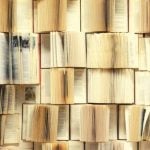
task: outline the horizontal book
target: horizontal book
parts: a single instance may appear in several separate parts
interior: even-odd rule
[[[113,141],[104,143],[86,143],[85,148],[85,150],[128,150],[126,149],[131,150],[137,150],[138,148],[138,144],[134,142],[129,142],[121,140],[115,140],[117,141]]]
[[[19,114],[12,114],[14,115],[10,114],[12,115],[0,115],[0,124],[1,128],[0,137],[0,145],[16,144],[20,143],[19,142],[20,137],[20,133],[18,132],[20,132],[19,119]]]
[[[44,0],[40,1],[37,1],[37,16],[34,17],[37,17],[37,30],[38,32],[55,31],[62,31],[66,30],[66,26],[67,10],[67,0],[62,0],[64,1],[58,0]]]
[[[109,141],[109,123],[110,111],[109,106],[103,105],[82,105],[80,111],[80,141],[93,142],[105,142]],[[85,127],[86,125],[86,129]]]
[[[31,0],[13,0],[12,3],[12,32],[15,33],[32,33],[33,31],[33,4]]]
[[[10,6],[10,1],[8,0],[0,0],[0,32],[9,32],[10,28],[9,22],[10,23],[9,21],[10,19],[10,8],[9,10]]]
[[[80,115],[81,107],[85,105],[81,105],[77,104],[79,105],[71,105],[70,112],[70,136],[71,140],[80,140],[80,130],[81,132],[80,125],[81,120]],[[112,140],[116,140],[117,138],[117,118],[118,120],[117,116],[118,112],[117,114],[117,106],[115,105],[108,105],[108,106],[110,110],[110,115],[109,122],[112,122],[109,125],[109,139]]]
[[[87,34],[87,67],[90,68],[138,68],[138,35],[129,33],[93,33],[91,34]]]
[[[129,30],[130,32],[139,33],[149,33],[150,31],[150,1],[148,0],[129,0]]]
[[[134,103],[134,70],[132,69],[88,69],[88,103]]]
[[[37,142],[52,142],[56,141],[57,137],[58,118],[58,116],[59,106],[49,105],[27,105],[27,104],[23,106],[23,123],[22,138],[23,140]],[[37,125],[38,123],[38,127]]]
[[[86,67],[86,53],[85,38],[85,34],[80,32],[64,32],[66,33],[58,32],[52,32],[49,34],[41,34],[41,68],[61,67]]]
[[[84,69],[63,68],[53,68],[51,69],[42,69],[41,72],[41,103],[62,104],[81,103],[86,103],[86,70]],[[55,90],[56,88],[57,90],[57,91]]]

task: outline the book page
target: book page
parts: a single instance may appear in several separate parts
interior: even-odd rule
[[[19,114],[16,114],[12,115],[7,115],[6,118],[5,130],[4,139],[4,144],[8,144],[19,143],[19,136],[20,138],[19,133],[20,132],[18,120],[19,120]]]
[[[69,144],[69,150],[84,150],[84,143],[79,141],[69,141],[68,146]]]
[[[74,72],[74,102],[77,103],[86,103],[86,70],[84,69],[75,69]]]
[[[67,31],[78,31],[79,33],[80,29],[80,0],[67,0]]]
[[[128,0],[108,0],[107,5],[107,30],[110,32],[128,32]]]
[[[57,140],[69,140],[69,106],[67,105],[59,105],[59,109],[58,124],[58,129]]]
[[[41,34],[41,68],[50,68],[50,34]]]
[[[0,46],[1,44],[0,51],[0,59],[1,57],[0,62],[0,73],[1,71],[0,78],[0,84],[8,84],[9,82],[9,78],[10,80],[9,75],[9,38],[8,34],[2,33],[0,33]]]
[[[148,141],[142,141],[140,142],[139,143],[139,150],[149,150],[150,146],[150,142]]]
[[[24,32],[28,33],[33,32],[33,13],[32,8],[33,8],[32,4],[33,4],[31,0],[13,0],[12,13],[12,31],[15,33],[20,33]]]
[[[50,91],[50,70],[48,69],[41,69],[41,103],[50,103],[51,98],[50,94],[51,96]]]

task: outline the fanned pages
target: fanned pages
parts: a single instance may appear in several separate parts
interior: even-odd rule
[[[134,34],[126,33],[95,33],[91,34],[87,34],[87,67],[90,68],[138,68],[138,35]]]
[[[137,104],[146,105],[150,105],[150,94],[149,90],[150,86],[150,72],[146,71],[140,72],[141,71],[136,71],[135,74],[135,103]]]
[[[57,137],[58,118],[58,113],[59,109],[58,106],[50,105],[24,105],[23,110],[23,139],[27,141],[42,142],[52,142],[56,141]]]
[[[80,31],[80,0],[67,0],[67,31]]]
[[[37,28],[38,32],[55,31],[62,31],[66,30],[66,25],[67,9],[67,0],[39,0],[41,1],[37,1],[37,18],[38,26]]]
[[[12,32],[15,33],[21,33],[25,32],[28,33],[33,32],[33,9],[32,11],[33,5],[31,4],[33,4],[32,0],[13,0],[12,3],[13,3],[12,10]]]
[[[52,32],[49,34],[41,34],[41,66],[42,68],[59,67],[86,67],[86,57],[85,38],[85,34],[80,32],[64,32],[66,33],[58,32]]]
[[[107,30],[110,32],[128,32],[128,0],[108,0],[107,3]]]
[[[0,32],[8,32],[9,30],[10,25],[8,24],[10,23],[9,20],[10,19],[9,16],[9,10],[10,12],[9,7],[9,0],[0,0]]]
[[[140,37],[139,40],[139,70],[146,70],[150,71],[150,38],[149,37],[145,37],[144,39],[144,37]]]
[[[108,106],[104,105],[84,105],[86,106],[82,106],[80,112],[80,139],[81,141],[92,142],[105,142],[109,140],[109,121],[110,111]],[[85,129],[85,127],[87,124],[88,126]]]
[[[86,32],[102,31],[106,31],[106,16],[105,18],[106,14],[106,0],[96,0],[93,4],[93,0],[81,0],[81,9],[82,7],[81,12],[81,31]]]
[[[13,35],[12,40],[12,82],[16,84],[24,83],[25,84],[35,84],[39,83],[39,47],[38,42],[39,38],[37,34],[22,34],[20,35]]]
[[[150,31],[150,1],[148,0],[129,0],[129,30],[130,32],[139,33],[149,33]]]
[[[134,103],[134,71],[131,69],[119,69],[115,70],[101,69],[88,69],[88,102],[91,103]]]

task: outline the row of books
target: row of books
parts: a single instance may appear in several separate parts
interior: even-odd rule
[[[85,143],[77,141],[66,141],[51,143],[33,143],[35,144],[29,143],[22,143],[18,146],[6,146],[0,147],[0,150],[128,150],[149,150],[150,143],[146,141],[139,142],[139,143],[123,141],[124,140],[115,140],[117,141],[113,141],[105,143]]]
[[[85,34],[81,32],[67,32],[63,33],[57,32],[52,32],[49,34],[41,34],[41,36],[37,34],[12,34],[10,37],[8,34],[0,33],[0,42],[1,46],[0,57],[2,57],[0,64],[2,69],[1,72],[1,80],[6,82],[12,78],[15,84],[20,82],[17,80],[20,80],[24,83],[28,82],[29,83],[38,83],[39,71],[39,60],[40,58],[39,53],[39,49],[41,49],[41,68],[65,67],[102,68],[106,69],[117,68],[133,68],[141,70],[150,70],[149,54],[150,44],[150,37],[140,37],[136,34],[122,33],[98,33],[88,34],[85,38]],[[18,73],[18,69],[19,70],[21,74]],[[87,52],[85,51],[87,46]],[[30,78],[30,82],[28,81]]]
[[[96,31],[105,32],[107,31],[112,32],[129,32],[127,31],[138,33],[150,33],[150,0],[96,0],[93,4],[93,0],[66,0],[60,1],[62,0],[23,0],[0,0],[0,32],[6,32],[10,31],[15,32],[33,32],[33,25],[34,27],[34,32],[60,31],[66,31],[64,30],[73,31],[98,32]]]
[[[41,34],[41,68],[65,67],[76,67],[99,68],[107,68],[105,69],[114,68],[135,68],[141,70],[150,70],[149,54],[150,44],[150,36],[146,35],[144,36],[136,34],[130,33],[90,33],[86,34],[82,32],[51,32],[47,34]]]
[[[149,117],[150,117],[150,106],[132,105],[119,105],[119,112],[116,110],[118,109],[116,105],[94,105],[90,104],[84,105],[71,105],[71,110],[69,115],[69,105],[45,105],[23,104],[23,124],[22,139],[27,141],[38,142],[53,142],[57,140],[78,140],[86,142],[107,142],[110,140],[125,139],[128,141],[138,142],[139,141],[145,140],[149,141],[150,137],[149,130],[150,121]],[[117,126],[117,121],[119,122],[119,126]],[[69,116],[71,117],[69,124]]]
[[[149,102],[150,96],[149,92],[150,84],[150,72],[142,72],[136,71],[134,74],[134,71],[130,69],[108,70],[96,69],[92,69],[88,70],[87,75],[85,69],[75,69],[71,68],[67,69],[60,68],[58,69],[41,69],[41,85],[26,85],[22,86],[16,85],[1,85],[0,88],[1,112],[6,113],[13,113],[16,105],[18,101],[18,96],[23,99],[20,101],[25,101],[29,103],[34,103],[57,104],[67,104],[104,103],[127,104],[150,105],[150,100]]]

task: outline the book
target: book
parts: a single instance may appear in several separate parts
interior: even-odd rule
[[[0,114],[12,114],[16,113],[16,105],[15,90],[15,86],[13,85],[1,85],[0,88]]]
[[[41,103],[60,104],[80,103],[86,103],[86,70],[84,69],[63,68],[62,68],[54,68],[50,69],[42,69],[41,72]],[[68,92],[70,91],[69,95],[67,95],[67,91]],[[57,91],[55,91],[55,86],[57,89]],[[66,90],[69,89],[68,91]]]
[[[108,0],[107,3],[107,31],[112,32],[128,32],[128,0]]]
[[[148,0],[129,0],[129,30],[130,32],[139,33],[149,33],[150,31],[150,15],[149,11],[150,7],[150,1]]]
[[[150,79],[150,72],[146,71],[136,71],[135,74],[135,103],[138,105],[150,105],[150,95],[149,91],[150,83],[149,77]]]
[[[88,103],[132,103],[130,104],[134,103],[134,70],[130,69],[88,69]]]
[[[29,33],[33,32],[33,12],[32,7],[33,9],[33,4],[31,0],[13,0],[12,3],[12,32],[15,33]]]
[[[10,28],[9,22],[10,24],[9,20],[10,18],[9,14],[10,16],[10,8],[9,10],[10,6],[10,1],[8,0],[0,0],[0,32],[9,32]]]
[[[67,0],[67,26],[66,24],[67,31],[78,31],[79,33],[80,29],[80,22],[81,24],[80,18],[80,14],[81,16],[80,11],[80,0]]]
[[[0,121],[1,125],[0,123],[1,128],[0,137],[0,145],[15,144],[19,143],[19,136],[20,138],[19,134],[20,130],[19,132],[19,114],[11,114],[7,115],[0,115]]]
[[[125,149],[133,150],[137,150],[138,146],[137,147],[137,143],[133,142],[129,142],[121,140],[115,140],[117,141],[113,141],[104,143],[86,143],[85,148],[85,150],[119,150],[117,149],[122,150],[127,150]]]
[[[37,142],[52,142],[56,141],[57,137],[58,118],[58,116],[59,106],[49,105],[30,105],[24,104],[23,107],[23,121],[22,138],[23,140]],[[38,123],[38,127],[37,125]]]
[[[148,37],[139,37],[139,70],[145,70],[150,71],[150,58],[149,60],[150,54],[150,49],[149,51],[150,47],[150,38]]]
[[[80,140],[80,130],[81,132],[80,125],[81,120],[80,115],[81,107],[85,105],[78,104],[76,105],[71,105],[70,114],[70,134],[71,132],[70,139],[73,140]],[[109,139],[112,140],[116,140],[117,138],[117,119],[118,121],[117,114],[118,116],[117,110],[117,106],[115,105],[108,105],[109,109],[110,109],[110,113],[109,122],[112,122],[109,125]]]
[[[66,26],[67,10],[67,0],[62,0],[64,1],[58,0],[43,0],[41,1],[37,1],[37,31],[40,32],[57,31],[64,31],[66,30]]]
[[[81,106],[80,115],[80,141],[93,142],[107,142],[109,139],[109,123],[110,111],[108,106],[106,105],[83,105],[85,106]],[[88,127],[86,129],[85,127],[88,123]]]
[[[93,3],[93,0],[81,0],[81,29],[82,32],[91,32],[102,31],[106,31],[106,2],[105,0],[98,0]],[[91,10],[92,7],[92,12]]]
[[[25,34],[17,35],[19,34],[13,34],[12,39],[12,49],[11,54],[12,58],[11,58],[12,74],[12,82],[16,84],[22,84],[20,83],[27,84],[38,84],[39,82],[39,36],[36,34],[30,34],[29,33]]]
[[[87,67],[90,68],[138,68],[138,35],[130,33],[93,33],[91,34],[87,34]]]
[[[41,34],[41,68],[61,67],[86,67],[86,55],[85,38],[85,34],[81,32],[75,32],[71,31],[69,32],[64,32],[66,33],[58,32],[52,32],[49,34]]]

